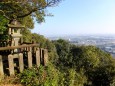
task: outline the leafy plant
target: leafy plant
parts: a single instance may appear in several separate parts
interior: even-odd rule
[[[58,86],[58,72],[53,65],[51,65],[47,67],[40,66],[39,68],[35,67],[34,67],[30,69],[25,70],[24,72],[19,75],[21,83],[28,86]]]

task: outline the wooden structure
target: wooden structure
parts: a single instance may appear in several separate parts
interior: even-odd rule
[[[3,46],[0,46],[0,75],[1,77],[4,76],[5,73],[9,74],[10,76],[15,75],[15,71],[21,72],[25,69],[23,68],[30,68],[34,65],[37,65],[35,66],[39,67],[41,63],[42,65],[47,66],[48,60],[48,53],[47,49],[39,48],[39,45],[37,44],[24,44],[20,42],[22,34],[21,36],[21,29],[25,27],[23,26],[21,26],[21,24],[15,20],[14,20],[9,24],[8,25],[8,33],[10,37],[10,39],[6,41],[1,41],[0,44],[1,45]]]

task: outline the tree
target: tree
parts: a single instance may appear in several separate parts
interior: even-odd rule
[[[111,86],[115,86],[113,85],[115,82],[115,61],[111,56],[111,55],[105,52],[94,46],[81,46],[79,47],[73,47],[70,51],[71,57],[72,55],[72,60],[71,65],[72,63],[74,67],[75,65],[76,70],[78,71],[82,69],[84,69],[85,76],[87,76],[87,84],[86,82],[85,86],[110,86],[110,84],[112,84]]]
[[[57,4],[62,0],[0,0],[0,15],[1,15],[8,19],[8,20],[17,19],[23,18],[27,16],[31,15],[31,17],[35,17],[36,18],[38,22],[43,22],[45,14],[45,10],[48,6],[49,7],[53,6]]]
[[[66,85],[69,84],[69,80],[74,80],[74,84],[77,84],[71,86],[79,86],[77,85],[84,86],[114,86],[115,84],[115,59],[113,59],[111,55],[105,52],[94,46],[77,46],[69,44],[67,41],[62,40],[58,40],[53,42],[54,43],[56,47],[57,53],[59,56],[58,61],[56,65],[58,69],[63,73],[61,74],[65,74],[65,81],[67,82]],[[75,71],[70,72],[71,69]],[[73,74],[75,77],[70,76]],[[74,73],[75,72],[75,75]]]
[[[26,32],[24,32],[23,34],[27,36],[27,34],[24,34],[24,33],[29,32],[27,33],[32,33],[28,31],[26,31],[29,28],[30,29],[34,28],[34,20],[36,19],[37,22],[40,23],[44,21],[44,17],[47,15],[46,12],[47,7],[51,7],[56,5],[62,0],[0,0],[0,21],[1,19],[0,24],[0,31],[2,35],[1,34],[2,38],[1,36],[2,39],[7,38],[6,34],[4,33],[7,32],[7,28],[6,25],[12,21],[14,19],[15,19],[21,22],[21,24],[25,25],[25,30]]]
[[[57,53],[59,57],[59,62],[58,60],[59,63],[57,64],[63,65],[67,65],[68,59],[68,57],[70,46],[69,42],[62,39],[58,39],[60,40],[54,41],[53,42],[56,48]]]
[[[34,24],[33,22],[35,18],[39,24],[40,23],[44,21],[44,17],[46,16],[46,12],[45,12],[48,6],[49,7],[54,6],[58,4],[61,0],[0,0],[0,16],[4,17],[5,18],[7,19],[5,20],[9,20],[9,22],[13,20],[14,19],[15,19],[19,20],[22,24],[26,25],[27,28],[33,28]],[[1,17],[0,18],[1,21]]]

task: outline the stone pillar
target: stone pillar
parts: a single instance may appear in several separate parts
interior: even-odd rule
[[[9,68],[9,72],[10,76],[11,76],[15,75],[14,68],[14,66],[13,55],[8,55]]]
[[[44,64],[43,61],[43,52],[44,54],[42,47],[40,50],[40,63],[43,64]]]
[[[32,47],[29,47],[29,51],[32,52]]]
[[[40,65],[40,49],[38,48],[36,52],[36,64],[38,68]]]
[[[44,66],[47,66],[48,62],[48,53],[47,49],[44,49],[44,61],[43,59],[44,63]]]
[[[37,52],[36,51],[36,47],[33,47],[33,53]]]
[[[23,55],[21,52],[19,55],[19,68],[20,72],[23,72],[24,68]]]
[[[28,67],[31,68],[32,66],[32,54],[29,50],[28,52]]]
[[[11,34],[11,28],[9,28],[8,34]]]
[[[21,37],[20,40],[20,44],[24,43],[23,42],[23,37]]]
[[[0,55],[0,77],[3,77],[4,75],[3,66],[2,55]]]

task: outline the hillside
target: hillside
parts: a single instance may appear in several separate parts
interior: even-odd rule
[[[48,49],[49,55],[49,63],[47,67],[42,66],[42,64],[38,69],[35,65],[32,69],[27,69],[22,73],[18,74],[14,77],[13,78],[11,77],[6,78],[1,81],[1,85],[5,82],[6,84],[20,84],[28,86],[114,86],[115,84],[115,59],[113,59],[111,55],[103,51],[96,47],[92,46],[79,46],[73,45],[68,42],[64,40],[60,39],[56,41],[50,41],[44,37],[38,34],[32,34],[35,36],[35,40],[38,39],[38,43],[40,43],[40,47],[43,47]],[[14,85],[10,85],[12,86]]]

